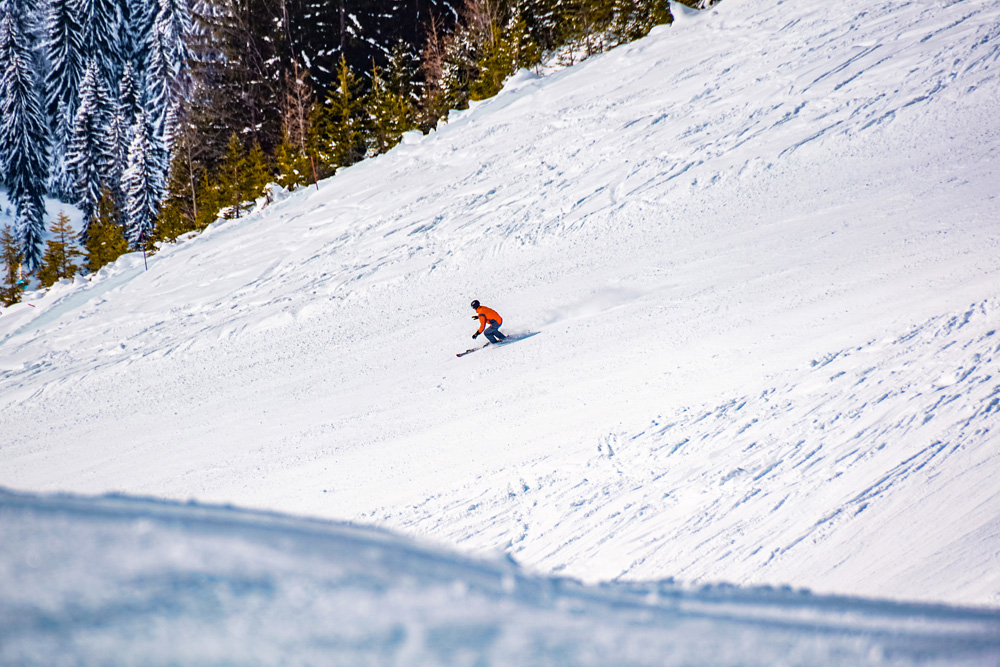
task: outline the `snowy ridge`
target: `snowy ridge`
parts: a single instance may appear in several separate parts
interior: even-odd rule
[[[997,150],[1000,133],[1000,0],[897,1],[876,6],[812,1],[728,0],[641,40],[545,78],[522,73],[497,98],[476,105],[430,136],[409,135],[400,147],[241,220],[223,222],[154,256],[145,272],[141,257],[129,255],[91,279],[61,284],[0,315],[0,486],[20,491],[148,496],[366,523],[480,554],[502,550],[535,577],[559,574],[606,586],[617,605],[624,590],[648,591],[673,578],[683,590],[706,584],[808,588],[815,593],[986,607],[1000,606],[1000,456],[997,361],[1000,325]],[[472,297],[502,313],[507,333],[535,334],[514,344],[456,359],[470,345]],[[841,635],[822,626],[796,663],[835,662]],[[930,627],[927,660],[956,661],[990,642],[956,640],[952,657]],[[287,570],[336,569],[336,559],[305,558],[290,534]],[[603,615],[581,608],[568,634],[601,637]],[[86,540],[96,529],[90,508],[74,516],[57,524]],[[871,660],[920,658],[861,641],[853,646]],[[752,646],[767,645],[785,620],[738,635]],[[631,650],[626,628],[592,656]],[[24,563],[33,552],[4,539],[8,563]],[[220,531],[238,531],[236,513],[219,512]],[[652,643],[665,651],[675,637],[657,626]],[[42,513],[20,515],[26,535]],[[255,547],[232,571],[264,557]],[[179,542],[176,563],[196,553]],[[33,595],[46,596],[43,566]],[[56,609],[74,597],[53,591]]]
[[[30,496],[0,491],[0,529],[8,538],[0,548],[0,573],[19,584],[0,596],[0,622],[4,628],[0,659],[3,664],[176,664],[483,664],[650,665],[673,664],[986,664],[1000,656],[1000,613],[988,611],[819,597],[789,590],[712,587],[686,590],[670,582],[586,587],[570,580],[532,577],[506,560],[471,560],[428,549],[374,529],[220,508],[117,497]]]

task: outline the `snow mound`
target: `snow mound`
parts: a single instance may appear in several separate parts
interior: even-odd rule
[[[96,664],[294,664],[464,665],[861,664],[988,664],[1000,659],[1000,615],[995,612],[824,597],[788,590],[711,587],[687,590],[669,582],[589,587],[570,580],[530,576],[508,560],[472,560],[425,547],[375,529],[193,504],[175,504],[117,496],[98,498],[24,495],[0,491],[0,572],[6,582],[18,582],[0,597],[0,663],[25,665]]]

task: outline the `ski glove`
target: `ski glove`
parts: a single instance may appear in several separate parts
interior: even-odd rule
[[[474,340],[480,335],[478,331],[477,333],[473,334],[472,339],[473,337],[473,341]]]

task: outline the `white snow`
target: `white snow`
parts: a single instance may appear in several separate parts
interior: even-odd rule
[[[984,665],[1000,653],[999,619],[995,611],[821,597],[784,589],[742,589],[720,586],[687,590],[670,581],[586,587],[572,581],[528,576],[508,559],[466,559],[372,529],[228,509],[123,498],[30,497],[0,491],[0,526],[6,539],[0,546],[0,573],[11,585],[0,595],[0,663],[5,665],[122,664],[550,665],[787,664]]]
[[[1000,128],[1000,1],[835,3],[812,0],[730,0],[640,40],[548,77],[520,75],[498,97],[475,106],[427,137],[412,135],[390,154],[357,165],[244,219],[221,223],[150,258],[129,255],[90,280],[62,284],[0,314],[0,486],[29,492],[119,493],[215,503],[370,524],[473,555],[505,553],[531,573],[572,577],[588,583],[675,580],[683,585],[791,586],[829,594],[1000,608],[1000,252],[997,150]],[[538,335],[457,359],[471,345],[473,297],[502,313],[507,333]],[[95,531],[88,509],[75,532]]]

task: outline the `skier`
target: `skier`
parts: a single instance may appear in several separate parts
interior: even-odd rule
[[[478,314],[472,318],[480,321],[479,330],[471,338],[476,339],[480,334],[484,334],[490,343],[497,343],[504,340],[507,337],[498,330],[502,324],[502,317],[495,311],[485,306],[481,306],[479,300],[473,300],[470,305]]]

